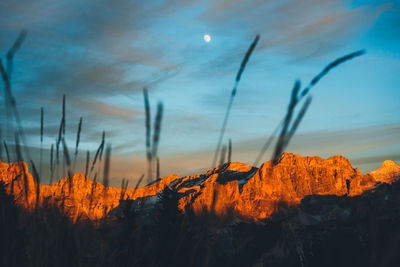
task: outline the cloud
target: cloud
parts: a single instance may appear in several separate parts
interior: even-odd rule
[[[362,34],[373,25],[382,12],[387,9],[387,5],[372,6],[367,4],[354,8],[347,1],[333,0],[282,1],[237,1],[226,0],[222,1],[216,1],[208,7],[200,17],[201,20],[216,27],[221,34],[234,34],[242,36],[242,32],[250,38],[257,33],[262,34],[258,50],[277,51],[283,55],[287,55],[290,59],[313,58],[331,53],[344,47]]]
[[[384,161],[386,160],[390,160],[400,162],[400,153],[396,154],[392,154],[375,156],[359,158],[355,158],[351,160],[352,163],[358,165],[369,164],[373,163],[373,164],[377,163],[380,164]]]
[[[74,104],[74,106],[83,106],[88,109],[89,109],[93,112],[97,113],[100,116],[114,117],[115,118],[128,121],[131,121],[133,117],[144,114],[143,113],[143,112],[130,109],[126,108],[116,107],[118,106],[108,104],[100,101],[93,100],[93,99],[89,100],[75,99]]]

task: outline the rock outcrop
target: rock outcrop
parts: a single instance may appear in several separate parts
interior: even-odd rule
[[[0,161],[0,181],[4,182],[7,186],[7,193],[14,195],[15,202],[19,205],[24,207],[28,209],[34,206],[36,202],[36,188],[34,180],[32,176],[28,171],[28,165],[24,162],[19,162],[7,164]]]
[[[13,193],[17,203],[26,208],[30,209],[36,205],[37,190],[39,190],[39,205],[53,204],[58,207],[73,220],[84,219],[100,219],[120,205],[121,200],[151,199],[156,200],[158,195],[167,187],[176,190],[180,197],[179,206],[182,210],[191,209],[196,213],[207,211],[213,211],[218,215],[223,216],[230,212],[247,219],[256,220],[267,218],[279,209],[282,205],[289,206],[299,205],[302,199],[310,195],[317,195],[356,196],[369,189],[373,189],[376,183],[381,182],[390,183],[399,177],[400,166],[391,161],[385,161],[379,169],[366,175],[361,174],[358,169],[352,167],[348,159],[341,156],[335,156],[324,160],[318,156],[304,157],[290,153],[284,153],[275,165],[270,161],[257,168],[241,163],[234,162],[226,163],[211,170],[205,174],[182,177],[175,175],[170,175],[156,181],[144,187],[123,191],[119,188],[109,187],[104,187],[101,183],[93,181],[81,174],[74,174],[71,179],[67,178],[62,179],[50,186],[42,185],[37,188],[25,162],[8,164],[0,162],[0,180],[4,182],[9,193]]]
[[[390,160],[385,160],[382,164],[378,169],[369,173],[374,179],[375,181],[380,182],[388,183],[390,184],[395,181],[400,179],[400,166],[396,163],[395,162]]]
[[[353,196],[373,187],[374,182],[370,176],[361,174],[358,169],[354,169],[346,158],[338,155],[325,160],[319,157],[304,157],[290,153],[284,153],[274,167],[271,161],[265,163],[258,169],[239,163],[229,163],[207,173],[197,188],[192,186],[193,192],[181,199],[181,208],[190,204],[195,211],[200,211],[206,207],[209,210],[213,209],[217,214],[222,215],[229,209],[242,216],[253,219],[261,219],[269,217],[283,203],[290,206],[297,205],[306,195],[336,195],[340,196],[348,194]]]

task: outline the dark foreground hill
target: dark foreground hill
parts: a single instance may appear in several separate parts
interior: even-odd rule
[[[39,186],[39,205],[35,206],[38,189],[33,182],[24,164],[1,164],[0,174],[3,182],[0,187],[0,266],[400,266],[400,195],[399,166],[393,162],[386,162],[378,170],[365,175],[352,168],[347,159],[337,156],[325,160],[318,157],[303,157],[288,153],[283,155],[276,166],[267,162],[258,169],[239,163],[227,163],[202,175],[186,177],[169,176],[137,190],[128,189],[121,201],[121,189],[104,187],[81,175],[73,176],[70,195],[68,179],[61,180],[50,186]]]

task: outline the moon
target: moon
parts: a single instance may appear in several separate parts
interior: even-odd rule
[[[204,41],[207,43],[209,43],[211,40],[211,36],[209,34],[205,34],[203,37]]]

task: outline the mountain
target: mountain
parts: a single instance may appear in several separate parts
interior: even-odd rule
[[[393,161],[389,160],[385,160],[382,164],[378,169],[369,173],[376,181],[380,182],[391,183],[396,180],[400,179],[400,165],[399,165]]]
[[[10,163],[0,162],[0,180],[4,182],[8,193],[13,193],[16,203],[28,209],[34,209],[37,198],[40,205],[52,204],[58,207],[73,220],[99,219],[108,214],[117,214],[121,211],[120,204],[129,203],[133,200],[147,199],[147,205],[153,205],[159,198],[160,193],[167,187],[176,191],[179,197],[179,208],[183,210],[190,208],[196,214],[206,211],[212,211],[221,217],[233,212],[237,216],[247,220],[258,220],[268,218],[283,207],[291,207],[298,206],[305,197],[313,195],[357,196],[368,190],[374,189],[377,183],[390,183],[398,179],[400,166],[391,161],[385,161],[380,168],[366,175],[360,173],[358,169],[352,167],[348,159],[341,156],[334,156],[327,159],[323,159],[317,156],[305,157],[290,153],[284,153],[279,159],[275,167],[270,160],[257,168],[242,163],[232,162],[221,165],[204,174],[182,177],[175,175],[169,175],[146,186],[136,189],[127,189],[125,193],[119,188],[110,187],[106,188],[101,183],[93,181],[81,174],[75,174],[70,178],[64,178],[51,185],[36,185],[33,178],[24,162]]]

